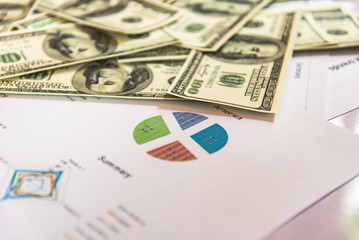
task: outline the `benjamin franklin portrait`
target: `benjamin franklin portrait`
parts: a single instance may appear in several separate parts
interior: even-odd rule
[[[131,68],[126,68],[116,63],[116,60],[108,60],[104,61],[92,62],[80,68],[75,74],[72,80],[72,86],[80,92],[96,95],[107,95],[118,96],[132,94],[142,90],[148,86],[152,81],[153,75],[150,69],[145,64],[137,64],[131,65]]]
[[[110,54],[110,53],[114,52],[117,46],[117,41],[109,35],[107,33],[90,28],[84,27],[68,27],[70,28],[57,29],[47,35],[44,41],[43,48],[46,54],[56,59],[64,61],[71,61],[85,59],[98,56]]]
[[[237,34],[225,43],[217,52],[210,55],[220,60],[228,62],[246,64],[260,64],[273,61],[284,55],[286,46],[281,40],[258,36],[241,35]]]

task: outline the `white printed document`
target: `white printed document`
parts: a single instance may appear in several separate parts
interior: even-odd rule
[[[358,137],[331,124],[304,116],[284,122],[286,109],[276,118],[261,119],[262,115],[211,104],[196,103],[188,101],[146,102],[141,101],[89,102],[16,98],[0,98],[0,239],[215,239],[259,239],[319,198],[359,172],[359,163],[355,154],[359,146]]]
[[[359,71],[359,51],[357,50],[350,49],[331,54],[328,69],[329,73],[328,86],[327,115],[327,119],[329,120],[339,116],[359,107],[359,97],[358,93],[359,85],[358,77]]]

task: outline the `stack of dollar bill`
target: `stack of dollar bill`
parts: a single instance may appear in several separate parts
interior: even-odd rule
[[[296,41],[295,48],[297,50],[305,50],[328,49],[359,46],[359,19],[355,13],[350,13],[345,11],[339,7],[332,7],[334,8],[320,9],[314,9],[310,11],[304,11],[300,22],[299,29]]]
[[[36,94],[88,96],[120,98],[192,100],[210,102],[262,112],[273,113],[278,112],[290,60],[294,50],[311,50],[355,46],[359,43],[359,29],[358,19],[355,14],[348,13],[338,7],[300,11],[281,11],[267,9],[273,1],[269,0],[91,0],[17,0],[10,3],[0,0],[1,23],[0,46],[0,92],[8,94]]]

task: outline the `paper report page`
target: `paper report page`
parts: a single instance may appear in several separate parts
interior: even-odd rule
[[[0,143],[2,147],[0,165],[1,177],[0,226],[2,239],[116,239],[120,238],[129,239],[147,238],[168,239],[201,238],[212,239],[235,236],[248,239],[256,239],[263,236],[287,219],[357,172],[359,165],[353,153],[359,143],[357,137],[330,124],[304,117],[288,121],[275,121],[267,117],[261,120],[260,115],[211,104],[195,104],[184,101],[160,103],[128,101],[121,104],[92,102],[28,99],[0,97]]]

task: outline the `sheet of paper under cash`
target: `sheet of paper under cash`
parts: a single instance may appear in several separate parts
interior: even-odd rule
[[[0,35],[0,78],[2,79],[55,68],[72,65],[79,63],[86,62],[118,56],[123,56],[146,50],[157,48],[169,45],[178,41],[161,29],[140,35],[128,35],[101,31],[91,28],[79,26],[72,24],[64,24],[51,27],[32,30],[16,31]]]
[[[180,8],[185,12],[180,19],[164,28],[168,32],[180,40],[183,47],[191,48],[203,51],[216,51],[257,13],[263,8],[269,4],[271,0],[234,1],[228,0],[175,0],[172,4]]]
[[[176,96],[201,101],[212,102],[261,112],[272,113],[279,111],[280,101],[286,77],[289,62],[292,55],[297,29],[296,29],[300,19],[300,14],[293,12],[262,12],[250,21],[245,28],[232,37],[228,42],[215,53],[205,53],[196,51],[192,51],[170,88],[169,93]]]
[[[78,0],[74,1],[66,0],[40,0],[38,7],[41,11],[45,11],[63,18],[86,25],[100,29],[129,34],[138,34],[147,32],[166,25],[176,20],[179,16],[179,10],[171,5],[152,0],[134,0],[130,1],[126,0],[102,1],[84,1]]]

